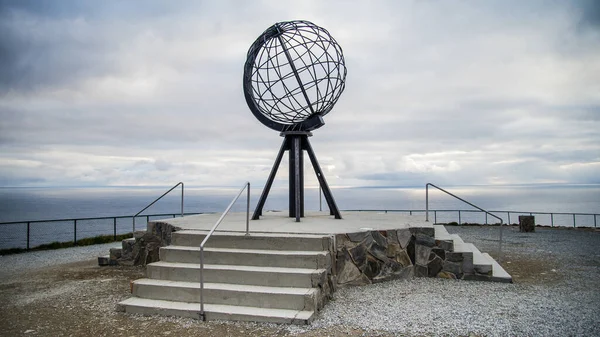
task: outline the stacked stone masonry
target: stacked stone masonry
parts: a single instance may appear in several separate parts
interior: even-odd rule
[[[452,279],[485,280],[490,280],[493,272],[489,268],[479,270],[473,266],[473,252],[454,252],[454,245],[452,240],[434,240],[434,228],[413,228],[371,231],[336,235],[335,270],[334,280],[337,286],[346,286],[363,285],[395,279],[406,279],[415,277],[436,277]]]

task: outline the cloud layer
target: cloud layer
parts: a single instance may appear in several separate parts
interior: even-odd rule
[[[505,1],[468,4],[430,1],[369,3],[340,1],[182,2],[106,2],[0,1],[0,186],[129,185],[168,185],[181,180],[193,185],[235,185],[247,180],[260,185],[265,181],[282,139],[253,118],[242,96],[242,69],[248,47],[263,30],[279,20],[307,19],[328,29],[343,48],[348,70],[346,90],[311,142],[332,186],[421,185],[428,181],[449,184],[600,183],[600,11],[596,1],[558,3]],[[284,183],[286,169],[282,167],[278,179]],[[316,183],[310,173],[306,184]]]

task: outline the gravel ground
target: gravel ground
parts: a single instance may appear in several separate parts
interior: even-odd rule
[[[408,281],[395,281],[368,286],[340,289],[333,300],[321,311],[311,326],[296,326],[250,323],[220,322],[200,322],[189,319],[127,315],[115,312],[114,307],[118,301],[129,296],[129,280],[143,276],[143,269],[134,267],[97,267],[89,257],[105,254],[111,245],[81,247],[0,257],[0,335],[69,335],[78,336],[101,335],[169,335],[280,336],[291,335],[314,336],[406,336],[421,335],[530,336],[600,335],[600,249],[600,235],[599,231],[537,228],[535,233],[519,233],[515,227],[505,227],[502,265],[513,276],[515,283],[506,284],[421,278]],[[496,255],[498,227],[447,227],[449,233],[457,233],[467,242],[472,242],[483,251]]]
[[[61,249],[42,251],[33,251],[25,253],[0,256],[0,281],[4,281],[25,272],[29,272],[35,270],[46,267],[54,266],[73,262],[90,260],[102,255],[107,255],[110,248],[122,247],[120,242],[115,242],[106,244],[75,247]]]

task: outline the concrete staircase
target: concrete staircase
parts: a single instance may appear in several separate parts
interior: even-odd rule
[[[311,322],[317,310],[322,308],[331,292],[327,277],[331,270],[332,261],[330,252],[333,246],[331,236],[300,234],[253,233],[246,237],[243,233],[222,232],[213,234],[204,250],[204,307],[206,320],[225,320],[258,321],[278,323],[307,324]],[[172,245],[160,248],[160,261],[147,265],[147,278],[134,281],[132,285],[132,297],[120,303],[118,307],[121,311],[148,315],[155,314],[200,318],[200,244],[207,232],[185,230],[172,233]]]
[[[481,253],[477,247],[471,243],[466,243],[456,234],[449,234],[445,227],[442,225],[434,225],[435,233],[435,239],[441,241],[447,241],[451,246],[451,250],[456,253],[461,253],[466,260],[471,264],[475,275],[471,276],[473,279],[485,281],[503,282],[512,283],[512,278],[488,253]]]

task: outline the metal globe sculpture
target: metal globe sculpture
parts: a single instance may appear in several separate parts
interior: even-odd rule
[[[324,124],[322,117],[331,111],[345,87],[346,70],[344,58],[341,48],[327,30],[308,21],[290,21],[276,23],[263,32],[250,47],[244,67],[243,86],[246,101],[254,116],[265,125],[277,131],[310,131],[320,127]]]
[[[246,101],[254,116],[262,123],[270,128],[281,132],[284,140],[256,207],[252,219],[257,221],[262,214],[264,205],[285,151],[289,151],[289,217],[295,217],[298,223],[304,215],[304,166],[303,151],[307,152],[331,213],[337,219],[341,219],[341,215],[333,197],[308,139],[312,131],[324,125],[323,116],[330,112],[345,88],[346,68],[341,48],[327,30],[307,21],[289,21],[276,23],[261,34],[250,47],[244,67],[243,88]]]

